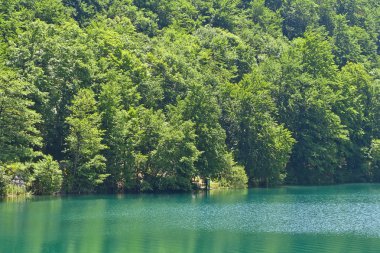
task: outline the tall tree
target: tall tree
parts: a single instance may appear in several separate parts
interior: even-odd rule
[[[119,190],[126,190],[141,191],[152,190],[152,186],[149,177],[152,173],[151,169],[153,161],[149,160],[157,146],[160,136],[160,130],[165,123],[165,119],[163,113],[159,111],[157,112],[145,108],[141,106],[136,108],[132,107],[128,110],[120,110],[116,113],[114,129],[112,129],[110,150],[112,153],[111,167],[113,180],[118,186]]]
[[[295,40],[297,47],[288,52],[290,57],[284,57],[283,67],[283,79],[277,92],[276,98],[279,109],[279,118],[294,135],[296,142],[287,168],[288,172],[287,182],[308,184],[331,183],[336,182],[335,173],[343,167],[345,163],[341,148],[348,139],[348,133],[341,121],[339,116],[334,112],[334,105],[338,98],[338,94],[333,89],[336,82],[337,68],[334,63],[331,44],[324,34],[316,31],[307,31],[304,38]]]
[[[107,148],[102,142],[103,131],[100,128],[101,118],[97,110],[97,103],[95,99],[95,95],[93,91],[89,89],[81,89],[75,96],[69,109],[71,113],[66,122],[69,126],[69,134],[66,139],[68,162],[66,170],[66,178],[65,187],[68,192],[93,192],[97,186],[103,183],[104,179],[109,175],[105,173],[105,158],[100,152]]]
[[[201,153],[196,165],[199,175],[203,177],[214,177],[223,171],[229,169],[229,163],[227,158],[226,135],[225,131],[221,126],[219,122],[221,112],[216,100],[207,88],[200,85],[194,85],[186,98],[178,102],[177,110],[177,114],[181,115],[181,119],[185,121],[191,121],[195,124],[196,146]]]
[[[373,81],[371,77],[367,72],[364,66],[360,64],[349,63],[345,66],[344,66],[339,74],[339,92],[342,94],[335,104],[335,111],[340,117],[342,122],[346,127],[349,134],[350,142],[342,148],[345,148],[345,154],[347,161],[347,166],[351,174],[352,180],[361,181],[370,180],[370,174],[368,166],[368,149],[371,145],[372,129],[370,114],[373,101],[373,96],[371,88],[371,85]]]
[[[243,79],[239,86],[231,88],[229,95],[233,100],[228,113],[227,128],[228,130],[229,142],[237,157],[238,162],[244,165],[250,180],[251,184],[270,185],[282,183],[286,176],[285,168],[288,163],[294,141],[290,133],[284,126],[277,123],[273,117],[276,113],[275,105],[270,93],[270,84],[265,82],[261,74],[257,70]]]
[[[33,89],[34,87],[30,84],[25,82],[14,71],[1,67],[0,72],[0,164],[12,162],[23,162],[28,161],[34,157],[41,146],[41,138],[40,133],[37,128],[41,118],[32,108],[34,104],[28,97]]]

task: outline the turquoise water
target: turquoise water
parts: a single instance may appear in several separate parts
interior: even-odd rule
[[[229,191],[214,191],[208,194],[135,195],[47,197],[34,198],[26,201],[0,201],[0,253],[29,253],[46,252],[66,253],[129,252],[133,253],[146,252],[171,252],[175,253],[200,252],[314,252],[380,252],[380,184],[375,184],[315,187],[286,187],[274,189],[257,189]]]

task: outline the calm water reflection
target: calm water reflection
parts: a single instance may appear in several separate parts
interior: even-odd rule
[[[0,253],[26,253],[49,252],[66,253],[129,252],[133,253],[146,252],[171,252],[175,253],[200,252],[349,252],[380,252],[380,185],[376,184],[317,187],[287,187],[275,189],[255,189],[239,191],[217,191],[207,194],[145,195],[91,196],[52,198],[35,198],[31,200],[14,202],[4,201],[0,202]]]

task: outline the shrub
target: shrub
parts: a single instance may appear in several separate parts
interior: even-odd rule
[[[380,180],[380,139],[376,139],[372,141],[371,150],[370,148],[371,167],[373,175],[374,181],[379,182]]]
[[[44,158],[37,162],[32,165],[33,171],[34,173],[31,188],[34,194],[42,195],[43,194],[51,194],[59,192],[61,190],[62,182],[62,171],[60,170],[58,162],[54,160],[51,156],[44,156]]]
[[[13,163],[0,166],[0,195],[5,196],[16,196],[23,195],[27,194],[27,189],[30,178],[30,173],[28,169],[28,166],[22,163]]]
[[[0,196],[2,196],[6,195],[6,187],[10,182],[10,178],[5,172],[5,167],[0,165]]]
[[[220,181],[220,185],[221,187],[232,188],[246,188],[247,186],[248,181],[248,177],[243,166],[233,166],[229,171],[225,172],[225,174],[221,176]]]

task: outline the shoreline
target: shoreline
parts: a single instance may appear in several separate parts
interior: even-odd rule
[[[317,185],[291,185],[293,184],[275,186],[269,187],[258,187],[236,188],[212,188],[208,190],[204,189],[188,191],[158,191],[136,192],[132,191],[120,193],[107,193],[103,192],[93,193],[61,193],[46,195],[35,195],[31,193],[27,193],[22,195],[18,195],[0,196],[0,202],[7,200],[26,200],[36,198],[53,197],[74,197],[97,196],[118,196],[129,195],[133,196],[146,195],[174,195],[203,194],[207,194],[211,192],[224,191],[230,191],[255,190],[272,190],[284,188],[310,188],[320,188],[342,186],[365,185],[380,185],[380,182],[356,182],[352,183],[329,184]]]

